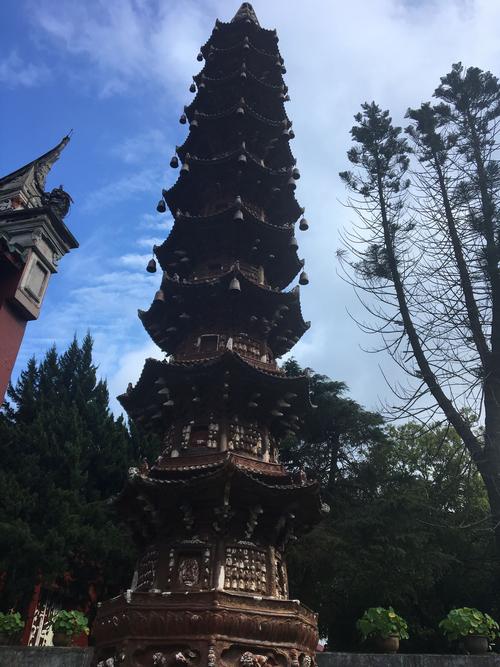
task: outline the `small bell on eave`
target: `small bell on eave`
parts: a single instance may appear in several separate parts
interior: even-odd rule
[[[194,118],[189,125],[190,129],[194,129],[198,127],[199,124],[197,119],[195,118]]]
[[[239,280],[235,277],[233,277],[230,283],[229,287],[229,291],[234,292],[241,292],[241,286]]]
[[[289,245],[291,249],[297,250],[298,248],[298,242],[295,236],[294,236],[290,238]]]
[[[236,115],[240,117],[244,115],[245,115],[245,110],[242,106],[238,106],[236,110]]]
[[[289,133],[289,137],[290,139],[294,139],[295,138],[295,134],[293,130],[290,130]]]
[[[308,230],[309,226],[308,221],[304,218],[302,218],[299,223],[299,229],[302,231],[304,231]]]
[[[292,170],[292,177],[296,180],[300,179],[300,172],[298,168],[296,167],[295,166]]]
[[[156,208],[159,213],[164,213],[166,210],[166,204],[164,200],[162,198],[158,203]]]
[[[186,162],[184,162],[182,166],[180,171],[181,175],[187,174],[190,170],[189,164]]]
[[[179,161],[177,156],[175,155],[171,158],[170,163],[170,167],[175,168],[177,168],[179,165]]]
[[[180,116],[179,121],[182,124],[186,124],[187,120],[186,114],[184,113]]]
[[[146,270],[149,273],[155,273],[157,269],[156,260],[153,258],[149,260],[147,265]]]
[[[233,220],[236,221],[242,221],[244,220],[244,216],[242,211],[240,210],[242,209],[237,209],[239,210],[236,210],[233,216]]]
[[[203,55],[200,50],[197,56],[197,61],[201,62],[203,59]]]
[[[238,157],[238,163],[243,164],[244,164],[247,162],[247,158],[245,154],[240,154]]]
[[[292,177],[291,176],[287,182],[287,187],[288,185],[289,189],[294,190],[296,189],[296,186],[295,179]]]
[[[195,93],[196,91],[196,86],[194,82],[190,84],[189,90],[191,93]]]
[[[248,36],[245,36],[243,46],[244,49],[247,50],[250,48],[249,40]]]
[[[309,284],[309,279],[307,273],[304,271],[302,271],[299,278],[299,284],[301,285],[305,285]]]

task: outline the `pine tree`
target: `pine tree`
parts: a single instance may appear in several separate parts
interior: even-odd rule
[[[126,529],[118,524],[109,501],[121,488],[128,468],[145,458],[144,445],[154,451],[154,443],[147,443],[136,433],[130,434],[122,417],[115,418],[110,411],[108,390],[105,382],[97,379],[97,369],[92,360],[92,337],[87,335],[80,346],[76,338],[61,356],[53,346],[41,362],[31,359],[14,387],[10,387],[8,394],[9,401],[0,415],[0,456],[2,463],[0,474],[0,569],[5,573],[1,606],[22,608],[38,579],[47,587],[56,587],[61,597],[87,608],[91,588],[93,598],[108,595],[127,585],[133,557]]]

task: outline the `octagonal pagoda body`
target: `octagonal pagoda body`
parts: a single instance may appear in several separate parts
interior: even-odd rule
[[[130,470],[128,481],[117,502],[122,515],[129,521],[141,554],[129,591],[101,605],[94,627],[97,664],[225,666],[278,665],[285,667],[308,667],[313,661],[318,638],[316,615],[289,597],[284,551],[289,539],[311,527],[320,517],[319,485],[302,474],[289,474],[279,462],[279,445],[284,436],[297,430],[310,404],[307,377],[286,377],[275,361],[290,349],[310,326],[301,315],[298,287],[287,288],[300,275],[299,284],[308,284],[293,230],[303,211],[293,195],[299,174],[288,143],[294,135],[284,105],[288,98],[276,32],[261,28],[251,6],[245,2],[229,24],[218,21],[197,59],[206,61],[190,88],[197,95],[181,116],[181,123],[189,123],[189,135],[170,163],[181,171],[174,187],[164,191],[157,210],[170,210],[174,218],[173,230],[155,253],[164,275],[149,311],[138,312],[146,330],[167,356],[166,361],[147,359],[138,383],[119,398],[132,420],[162,437],[164,450],[154,465]],[[299,228],[308,229],[304,217]]]

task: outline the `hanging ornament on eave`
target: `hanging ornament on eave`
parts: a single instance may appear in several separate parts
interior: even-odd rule
[[[305,231],[309,229],[309,225],[307,220],[305,219],[307,218],[302,218],[299,223],[299,228],[301,231]]]
[[[155,273],[157,269],[156,260],[153,258],[151,258],[148,262],[146,269],[147,272],[150,273]]]
[[[229,287],[229,291],[234,292],[241,292],[241,286],[239,280],[235,277],[233,277],[230,283]]]
[[[164,213],[166,210],[166,204],[164,200],[165,199],[161,199],[158,203],[156,208],[159,213]]]
[[[304,271],[302,271],[299,278],[299,284],[302,285],[308,285],[309,283],[309,279],[307,273]]]

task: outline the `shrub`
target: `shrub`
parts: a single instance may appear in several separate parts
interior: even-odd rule
[[[6,613],[0,612],[0,633],[9,636],[14,635],[19,632],[23,630],[24,626],[24,622],[22,620],[19,612],[11,613]]]
[[[465,607],[451,610],[446,618],[441,621],[439,625],[440,629],[447,638],[452,641],[471,635],[485,636],[492,642],[499,634],[499,625],[491,616],[474,608]]]
[[[61,611],[57,613],[52,622],[52,629],[54,633],[59,633],[71,636],[76,636],[82,633],[88,634],[89,632],[87,617],[80,611],[72,610],[74,611]]]
[[[396,636],[402,639],[408,639],[408,627],[406,621],[396,613],[392,607],[386,608],[380,607],[368,608],[357,622],[356,626],[361,635],[363,640],[372,637],[378,637],[387,638],[390,636]]]

